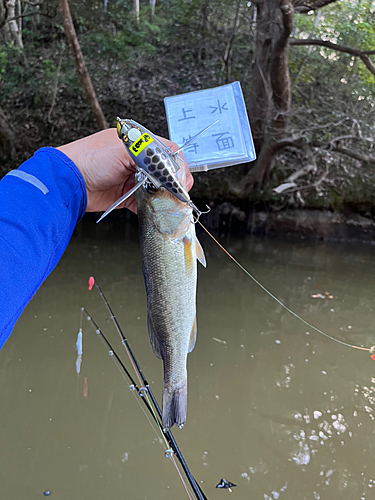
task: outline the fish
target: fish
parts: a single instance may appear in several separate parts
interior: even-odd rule
[[[148,179],[134,194],[137,203],[143,271],[147,297],[147,321],[149,337],[154,354],[163,361],[164,374],[162,398],[162,428],[166,432],[175,424],[180,428],[184,427],[186,421],[187,407],[187,356],[195,346],[197,330],[196,311],[197,259],[206,267],[206,261],[203,249],[196,236],[193,215],[193,208],[179,199],[167,189],[163,187],[156,188]],[[182,168],[179,173],[183,176]]]

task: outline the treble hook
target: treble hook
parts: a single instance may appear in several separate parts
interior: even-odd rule
[[[209,213],[211,210],[211,208],[207,205],[206,204],[207,210],[205,211],[201,211],[192,203],[188,203],[188,205],[198,214],[195,217],[193,213],[193,223],[195,224],[198,222],[201,215]]]

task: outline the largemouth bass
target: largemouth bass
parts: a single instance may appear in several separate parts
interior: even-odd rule
[[[203,250],[196,237],[191,207],[179,200],[164,187],[157,189],[147,182],[135,192],[140,229],[140,237],[143,262],[143,271],[147,295],[148,330],[151,343],[155,355],[163,360],[164,372],[162,407],[162,425],[164,430],[168,430],[175,424],[182,429],[186,421],[187,403],[187,355],[194,348],[197,330],[196,313],[197,258],[204,266],[206,265]]]

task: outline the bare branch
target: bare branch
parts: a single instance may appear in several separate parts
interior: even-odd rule
[[[316,148],[327,149],[331,151],[346,155],[356,160],[373,165],[375,165],[375,157],[365,154],[359,153],[347,148],[343,147],[336,146],[333,144],[341,138],[336,138],[326,143],[316,140],[311,142],[309,146]],[[293,147],[299,149],[303,149],[307,143],[306,138],[300,137],[294,137],[286,138],[282,140],[276,142],[274,146],[274,151],[277,152],[286,147]],[[358,138],[358,140],[364,140],[362,139]]]
[[[38,6],[42,6],[43,4],[43,0],[40,2],[35,2],[35,3],[28,0],[23,0],[23,3],[25,3],[30,6],[34,7]]]
[[[45,16],[51,18],[55,17],[56,13],[55,11],[54,15],[39,11],[35,11],[33,12],[29,12],[15,16],[9,19],[5,19],[7,20],[4,22],[8,22],[24,18],[29,17],[34,15],[38,15]],[[2,27],[0,24],[0,28]]]
[[[375,55],[375,50],[366,51],[362,51],[358,49],[346,46],[343,46],[329,41],[317,39],[302,39],[290,38],[290,45],[317,45],[324,46],[328,48],[342,52],[348,53],[355,56],[368,55]]]
[[[294,7],[295,12],[300,13],[307,13],[312,10],[317,10],[331,3],[333,3],[338,0],[310,0],[312,1],[304,0],[296,0]]]
[[[371,138],[364,137],[360,136],[348,135],[344,135],[335,138],[330,141],[330,144],[333,144],[343,140],[348,140],[346,139],[357,141],[366,141],[372,143],[375,141]]]
[[[316,172],[317,167],[314,155],[310,144],[305,144],[302,148],[302,163],[306,164],[300,169],[292,173],[288,178],[284,180],[282,184],[273,189],[274,192],[279,194],[280,193],[298,186],[295,181],[301,177],[308,175],[311,172]]]
[[[370,72],[375,76],[375,66],[370,59],[368,55],[374,55],[375,51],[362,51],[358,49],[346,46],[344,46],[328,41],[316,39],[296,39],[290,38],[290,45],[296,45],[303,46],[307,45],[311,46],[312,45],[321,46],[340,52],[346,53],[353,56],[360,58]]]
[[[236,36],[239,25],[239,16],[241,4],[241,0],[238,0],[235,15],[234,23],[231,35],[229,36],[227,44],[225,48],[223,59],[222,67],[222,71],[226,70],[226,81],[229,82],[230,75],[231,69],[231,60],[233,44]]]
[[[59,8],[62,16],[65,34],[70,47],[79,77],[87,99],[100,129],[106,129],[108,126],[94,89],[81,49],[77,36],[71,15],[68,0],[59,0]]]
[[[54,107],[55,106],[58,89],[58,85],[60,74],[61,69],[61,65],[64,53],[61,53],[56,74],[55,83],[54,81],[52,96],[52,100],[51,104],[47,117],[48,122],[51,123],[51,118]]]
[[[277,194],[282,193],[280,192],[285,192],[285,194],[290,194],[296,192],[298,193],[299,191],[309,189],[316,188],[320,187],[320,186],[327,176],[329,172],[328,168],[328,164],[325,171],[321,177],[316,181],[310,184],[309,184],[302,186],[297,186],[293,189],[287,190],[288,188],[283,189],[282,191],[274,189],[273,191]],[[290,186],[291,189],[294,186]]]
[[[332,151],[340,153],[362,162],[370,164],[375,166],[375,157],[369,155],[358,153],[347,148],[342,147],[338,147],[332,146],[332,142],[327,144],[320,141],[314,141],[312,144],[313,147],[326,148],[330,149]]]

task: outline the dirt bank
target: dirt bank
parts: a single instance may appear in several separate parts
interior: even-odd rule
[[[296,239],[318,239],[326,241],[343,241],[360,242],[370,244],[375,244],[375,222],[374,218],[361,215],[357,213],[347,213],[336,211],[297,209],[288,209],[277,211],[251,209],[247,211],[227,202],[213,207],[210,213],[201,219],[207,228],[221,232],[235,232],[251,234],[284,237]]]

